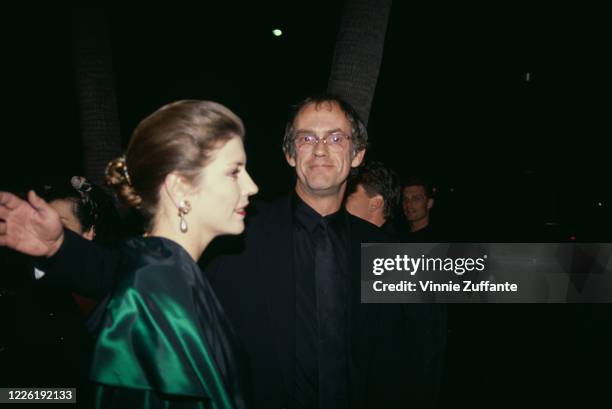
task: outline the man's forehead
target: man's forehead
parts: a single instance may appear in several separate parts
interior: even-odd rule
[[[414,195],[418,194],[425,195],[425,187],[421,185],[410,185],[412,186],[408,186],[403,189],[403,194],[406,195],[410,195],[410,194]]]

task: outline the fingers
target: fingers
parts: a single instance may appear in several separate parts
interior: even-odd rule
[[[7,244],[7,240],[8,240],[6,235],[7,227],[6,222],[4,222],[0,220],[0,247],[8,245]]]
[[[32,190],[31,189],[28,193],[28,200],[30,204],[31,204],[33,208],[40,212],[48,209],[48,204],[42,199]]]
[[[5,221],[8,217],[11,211],[11,210],[5,207],[0,205],[0,221]]]
[[[8,240],[6,235],[7,229],[6,219],[10,213],[10,208],[6,205],[10,204],[12,194],[5,192],[0,192],[0,247],[7,245]]]
[[[17,197],[17,196],[13,194],[8,192],[4,192],[0,191],[0,208],[3,207],[10,209],[14,209],[19,206],[20,202],[22,202],[22,200]]]
[[[33,190],[28,193],[28,199],[30,204],[38,213],[41,217],[47,221],[53,219],[57,219],[59,224],[59,217],[56,210],[52,207],[43,199],[38,196]]]

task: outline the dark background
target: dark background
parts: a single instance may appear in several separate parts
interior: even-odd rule
[[[368,157],[382,160],[405,176],[415,173],[431,178],[437,187],[436,219],[468,240],[528,241],[547,240],[609,241],[612,222],[611,174],[605,140],[609,135],[612,86],[611,35],[604,10],[579,1],[561,5],[554,2],[421,3],[396,1],[392,8],[382,67],[370,119],[371,148]],[[291,169],[285,164],[280,145],[289,106],[310,93],[325,90],[343,2],[313,0],[307,3],[281,2],[178,2],[159,4],[140,2],[109,2],[108,10],[119,113],[124,144],[138,121],[164,103],[183,98],[214,99],[227,105],[245,119],[250,168],[264,198],[286,191],[292,183]],[[3,15],[5,103],[6,103],[1,186],[18,189],[36,179],[81,172],[73,49],[72,2],[42,3],[9,7]],[[284,30],[281,38],[272,36],[273,27]]]
[[[567,241],[612,241],[612,201],[608,146],[612,92],[611,34],[608,13],[585,2],[396,2],[392,8],[383,62],[370,120],[371,149],[367,157],[384,161],[405,176],[415,173],[431,177],[438,188],[434,218],[457,238],[478,241]],[[342,6],[341,2],[315,0],[306,2],[164,2],[109,2],[108,12],[119,111],[124,145],[138,121],[165,103],[183,98],[212,99],[227,105],[246,121],[249,169],[260,187],[260,197],[272,197],[288,190],[294,179],[282,156],[281,141],[289,105],[311,93],[325,90]],[[443,399],[444,406],[564,406],[573,403],[583,408],[606,394],[612,374],[609,306],[586,305],[452,306],[451,331]],[[0,188],[16,190],[48,178],[82,173],[73,54],[72,4],[68,1],[5,7],[2,14],[4,99]],[[285,34],[277,39],[270,31],[280,27]]]

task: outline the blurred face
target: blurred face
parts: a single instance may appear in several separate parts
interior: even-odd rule
[[[76,204],[72,201],[68,199],[58,199],[50,202],[49,205],[57,211],[60,217],[60,219],[64,227],[80,235],[89,240],[93,240],[94,235],[93,227],[87,231],[83,231],[83,228],[75,213],[76,209],[75,208]]]
[[[367,194],[367,193],[361,184],[359,184],[354,192],[350,194],[347,198],[346,203],[346,207],[347,211],[353,215],[363,219],[368,220],[370,213],[371,198]]]
[[[428,199],[426,193],[424,186],[409,186],[403,189],[403,210],[406,217],[409,222],[414,222],[424,220],[429,217],[429,212],[433,205],[433,199]]]
[[[198,183],[188,198],[191,204],[192,211],[186,216],[191,229],[192,223],[215,236],[226,234],[240,234],[244,229],[244,220],[249,197],[259,190],[246,170],[246,158],[242,141],[238,136],[227,141],[224,145],[212,152],[210,161],[203,169]]]
[[[319,105],[311,104],[307,106],[296,116],[294,123],[295,135],[301,138],[305,135],[319,137],[319,143],[311,145],[307,144],[300,146],[296,145],[296,153],[294,159],[287,154],[286,158],[289,164],[296,169],[298,190],[309,196],[325,196],[337,194],[343,189],[351,167],[357,167],[361,162],[366,151],[362,150],[352,157],[351,124],[336,103],[323,103]],[[330,144],[330,138],[337,137],[337,135],[348,136],[343,144]],[[328,138],[327,143],[323,142],[322,138]]]

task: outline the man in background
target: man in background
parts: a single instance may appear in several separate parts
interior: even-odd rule
[[[402,185],[402,207],[404,215],[409,226],[409,231],[405,236],[407,242],[429,242],[438,241],[439,239],[436,229],[431,224],[430,217],[430,213],[434,205],[434,190],[429,182],[424,179],[414,176],[410,176]]]
[[[399,176],[392,170],[380,162],[372,161],[357,169],[356,174],[349,179],[345,205],[348,212],[379,227],[393,239],[399,239],[399,232],[393,223],[395,214],[400,201],[400,189]]]

